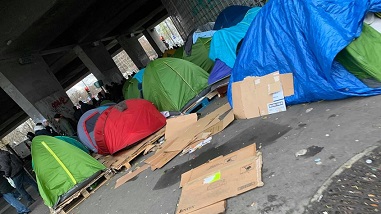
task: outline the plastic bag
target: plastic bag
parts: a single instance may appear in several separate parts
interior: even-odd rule
[[[11,178],[7,177],[6,179],[7,179],[10,185],[14,188],[16,188],[15,184],[13,180]]]

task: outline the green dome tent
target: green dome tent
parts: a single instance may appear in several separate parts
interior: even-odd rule
[[[210,73],[214,65],[214,63],[209,57],[210,44],[211,44],[212,37],[208,37],[210,38],[198,38],[195,44],[192,45],[192,48],[191,55],[187,56],[187,55],[184,51],[183,54],[183,59],[191,62],[197,65],[202,68],[209,73]]]
[[[156,107],[161,111],[179,111],[191,100],[207,87],[208,73],[198,66],[190,62],[181,59],[173,58],[160,58],[149,63],[145,71],[143,79],[143,97],[155,104]]]
[[[139,82],[136,78],[132,78],[132,79],[128,81],[128,87],[126,88],[123,87],[123,95],[124,99],[128,99],[141,98],[141,93],[139,89]],[[126,80],[126,82],[125,85],[127,82]]]
[[[370,26],[363,24],[362,34],[358,38],[353,41],[344,49],[337,55],[336,60],[342,64],[346,69],[360,79],[364,79],[373,78],[381,83],[381,34]]]
[[[71,136],[72,137],[64,136],[55,136],[55,138],[59,139],[68,143],[74,146],[75,146],[85,152],[89,154],[90,153],[88,149],[79,141],[77,137]]]
[[[127,79],[123,85],[122,90],[123,97],[125,97],[125,93],[127,92],[128,88],[128,87],[130,83]]]
[[[183,57],[184,47],[182,46],[177,49],[176,50],[172,56],[170,56],[174,58],[178,58],[182,59]]]
[[[48,207],[54,207],[59,203],[60,197],[66,194],[70,190],[77,185],[105,168],[105,167],[92,157],[83,151],[72,145],[56,138],[48,136],[37,136],[33,139],[32,146],[32,154],[39,192],[45,203]]]

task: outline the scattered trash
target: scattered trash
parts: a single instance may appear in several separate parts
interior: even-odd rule
[[[297,152],[295,154],[296,157],[303,156],[307,153],[308,150],[306,149],[302,149]]]
[[[328,137],[331,135],[327,134],[324,136]]]
[[[355,142],[358,142],[360,140],[355,140]]]
[[[320,202],[323,197],[323,195],[320,195],[317,201]]]
[[[330,109],[326,109],[327,112],[331,110]]]
[[[252,207],[256,205],[256,202],[254,202],[249,206]]]
[[[298,157],[303,156],[305,158],[312,157],[321,152],[324,147],[315,146],[311,146],[306,149],[302,149],[295,153],[295,156]]]
[[[308,113],[312,111],[313,109],[314,108],[310,108],[306,110],[306,113]]]
[[[371,159],[367,159],[366,162],[367,164],[371,164],[373,161]]]
[[[205,140],[198,144],[194,147],[189,150],[189,154],[193,153],[195,151],[200,148],[201,148],[207,144],[209,144],[211,142],[212,138],[213,137],[210,137],[206,139]]]
[[[170,115],[169,111],[163,111],[161,112],[160,112],[163,116],[167,118],[171,116]]]
[[[322,163],[320,158],[317,158],[313,161],[315,161],[316,165],[321,165]]]

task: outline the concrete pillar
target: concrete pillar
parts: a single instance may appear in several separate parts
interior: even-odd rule
[[[75,46],[73,49],[76,54],[81,60],[83,63],[95,77],[99,80],[101,80],[106,84],[112,81],[102,73],[93,61],[85,52],[80,46]]]
[[[143,34],[147,39],[158,55],[163,55],[161,54],[165,52],[166,47],[162,41],[161,42],[160,37],[156,30],[154,29],[148,30],[150,29],[147,29],[143,31]]]
[[[98,80],[102,80],[106,83],[113,81],[118,83],[124,78],[121,72],[115,63],[111,56],[102,42],[94,43],[75,47],[74,50],[78,56],[86,66],[94,75]]]
[[[36,122],[40,122],[43,118],[47,119],[54,124],[54,114],[59,113],[67,117],[73,117],[73,104],[62,87],[41,56],[37,55],[34,55],[29,58],[27,64],[23,64],[16,58],[0,61],[0,85],[7,94]]]
[[[138,38],[137,37],[127,38],[124,34],[123,36],[119,36],[117,39],[119,43],[126,52],[137,67],[140,68],[146,67],[146,66],[150,61],[149,57],[148,56],[138,40]]]

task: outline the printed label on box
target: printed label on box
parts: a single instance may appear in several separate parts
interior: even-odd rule
[[[286,111],[286,107],[285,102],[284,100],[280,100],[272,103],[267,104],[268,110],[268,114],[278,113],[279,112]]]
[[[277,92],[272,94],[273,100],[273,102],[280,101],[278,100],[283,100],[284,99],[283,90],[281,90]]]
[[[206,178],[204,178],[204,182],[202,183],[207,184],[209,184],[217,181],[221,179],[221,174],[222,173],[218,172],[214,174],[210,176],[209,176]]]

